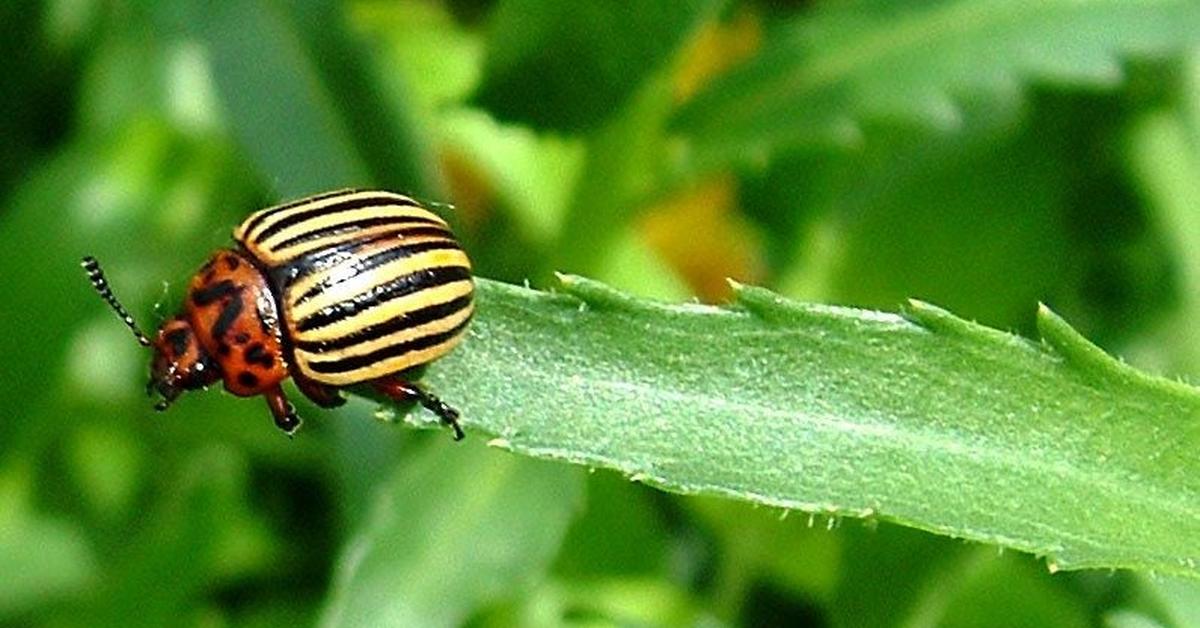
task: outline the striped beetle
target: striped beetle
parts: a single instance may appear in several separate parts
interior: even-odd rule
[[[290,436],[302,423],[280,385],[290,375],[301,392],[322,408],[344,404],[339,390],[363,383],[396,401],[420,403],[453,429],[455,440],[463,438],[457,411],[413,382],[416,371],[458,345],[472,316],[474,288],[469,261],[445,221],[406,196],[382,191],[339,190],[260,210],[247,218],[233,231],[236,248],[218,250],[191,279],[181,313],[162,324],[153,341],[146,336],[114,296],[97,261],[89,256],[81,261],[93,285],[144,346],[155,349],[147,392],[162,395],[154,409],[164,411],[184,391],[199,389],[223,379],[225,388],[237,396],[263,395],[278,427]]]

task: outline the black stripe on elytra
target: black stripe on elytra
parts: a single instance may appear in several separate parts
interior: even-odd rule
[[[296,321],[297,330],[302,332],[317,329],[340,321],[399,297],[437,286],[470,278],[471,274],[468,268],[461,266],[443,266],[419,270],[396,278],[391,281],[376,286],[347,300],[326,307],[301,320]]]
[[[408,224],[441,225],[435,218],[419,216],[378,216],[369,218],[350,221],[327,226],[302,233],[277,243],[268,249],[272,252],[277,252],[292,246],[323,238],[336,236],[363,229],[393,224]],[[399,232],[407,236],[411,232],[415,235],[430,234],[451,236],[449,230],[444,227],[425,226],[418,229],[406,229]]]
[[[449,239],[418,242],[406,245],[402,243],[356,260],[354,265],[355,269],[354,273],[334,273],[312,286],[293,301],[293,307],[301,304],[340,283],[361,275],[388,263],[399,259],[411,257],[417,254],[434,250],[462,250],[455,241]]]
[[[371,341],[402,330],[415,327],[452,316],[471,304],[472,297],[469,293],[446,302],[429,305],[400,315],[382,323],[368,326],[341,337],[332,340],[302,341],[295,343],[295,348],[312,352],[344,349],[351,346]]]
[[[269,270],[272,280],[279,286],[287,286],[315,272],[327,269],[349,260],[357,251],[382,241],[395,238],[395,232],[388,231],[371,235],[363,238],[346,241],[326,248],[319,248],[301,255]]]
[[[238,289],[231,280],[226,279],[196,291],[192,295],[192,302],[198,306],[206,306],[222,298],[235,293]]]
[[[328,362],[309,362],[307,367],[314,372],[328,374],[349,372],[376,364],[381,361],[393,358],[439,345],[461,334],[470,321],[469,317],[453,328],[444,332],[420,337],[407,342],[394,344],[360,356],[355,356]]]
[[[299,199],[272,207],[264,210],[254,217],[247,223],[243,226],[243,233],[248,235],[250,232],[268,218],[280,212],[300,206],[305,204],[328,199],[341,195],[347,195],[360,191],[356,189],[342,189],[323,193]]]
[[[302,223],[315,217],[344,212],[371,207],[400,207],[417,206],[415,201],[383,193],[379,193],[355,198],[349,198],[327,205],[301,210],[296,213],[281,219],[269,225],[253,238],[260,243],[287,228]]]
[[[223,308],[212,328],[212,335],[215,340],[222,341],[232,325],[242,312],[243,308],[243,301],[240,297],[241,288],[237,288],[237,293]]]

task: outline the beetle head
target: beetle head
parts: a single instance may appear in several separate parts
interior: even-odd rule
[[[219,369],[199,344],[190,323],[181,316],[170,319],[160,328],[154,341],[150,340],[141,330],[131,316],[113,295],[102,270],[95,258],[87,255],[81,262],[94,288],[130,329],[141,345],[154,348],[150,379],[147,385],[147,394],[158,393],[164,398],[154,406],[159,411],[165,410],[183,391],[204,387],[220,378]]]
[[[163,399],[155,405],[156,410],[163,411],[184,391],[198,389],[213,383],[220,378],[219,368],[201,346],[191,325],[184,317],[178,316],[165,322],[159,330],[153,343],[154,353],[147,390],[148,394],[159,393]]]

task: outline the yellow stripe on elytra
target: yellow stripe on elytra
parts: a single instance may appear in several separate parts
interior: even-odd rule
[[[332,280],[340,280],[302,303],[294,303],[303,293],[289,287],[286,301],[290,307],[290,319],[298,322],[323,309],[353,299],[361,294],[399,278],[422,270],[450,266],[470,267],[464,252],[458,249],[435,249],[406,257],[402,257],[363,273],[352,264],[337,265],[330,273],[323,273]]]
[[[379,235],[391,233],[395,234],[394,238],[382,240],[367,247],[353,252],[352,256],[359,257],[383,249],[431,240],[441,240],[456,242],[449,230],[443,235],[436,235],[413,237],[399,233],[401,229],[419,226],[431,226],[421,223],[403,223],[366,228],[329,236],[292,245],[277,251],[272,251],[256,246],[247,247],[261,260],[271,265],[281,264],[311,252],[352,242],[358,240],[363,240]]]
[[[424,337],[449,331],[470,317],[473,310],[473,304],[468,306],[448,316],[423,324],[404,329],[386,336],[349,346],[343,349],[323,350],[316,352],[297,349],[296,354],[306,353],[306,362],[310,364],[335,362],[345,358],[365,355],[377,350],[415,340]]]
[[[410,207],[420,209],[413,200],[405,196],[391,192],[363,190],[355,192],[353,191],[331,197],[300,204],[269,216],[251,231],[243,234],[241,239],[248,241],[254,241],[258,239],[263,231],[282,221],[302,213],[328,208],[344,203],[362,199],[374,199],[377,204],[371,207]],[[271,212],[275,208],[268,208],[257,213]],[[253,216],[242,223],[249,224]]]
[[[353,316],[316,329],[301,331],[295,328],[301,319],[288,315],[289,324],[295,342],[305,342],[334,341],[368,327],[385,323],[431,304],[468,294],[472,291],[473,285],[469,279],[449,283],[444,287],[430,288],[384,302],[360,312]]]
[[[309,363],[301,353],[297,352],[297,363],[308,378],[321,383],[337,386],[346,386],[399,373],[416,366],[428,363],[446,354],[462,341],[464,334],[458,334],[442,343],[431,347],[378,362],[362,368],[342,373],[317,373],[308,368]]]
[[[284,241],[326,228],[334,228],[354,221],[378,218],[392,218],[397,220],[412,219],[437,219],[439,226],[446,226],[442,220],[421,207],[390,205],[373,205],[367,207],[315,215],[272,234],[264,239],[256,239],[255,243],[259,246],[268,249],[275,247]],[[261,234],[261,229],[255,232]]]
[[[440,241],[456,246],[459,245],[447,231],[446,235],[436,235],[412,237],[395,233],[395,237],[381,240],[346,253],[346,259],[362,259],[389,249],[430,241]],[[308,273],[289,286],[289,292],[297,297],[338,272],[354,272],[353,269],[341,269],[337,264],[334,267]],[[391,231],[395,231],[396,227],[392,226],[387,228],[377,228],[364,230],[330,242],[322,241],[327,246],[334,246],[354,240],[365,239]],[[278,253],[276,258],[267,257],[255,251],[256,255],[270,264],[277,263],[273,260],[287,261],[308,252],[310,248],[307,244],[290,247]]]
[[[361,196],[365,194],[374,194],[370,191],[356,191],[352,189],[347,189],[323,198],[319,194],[307,199],[300,199],[279,204],[255,212],[248,217],[235,229],[234,236],[240,241],[250,241],[253,236],[260,232],[286,215],[292,215],[297,211],[301,211],[317,207],[324,207],[338,203],[347,198]],[[255,226],[252,232],[247,232],[247,227],[261,216],[276,213],[266,218],[259,224]],[[288,209],[281,210],[284,206]]]

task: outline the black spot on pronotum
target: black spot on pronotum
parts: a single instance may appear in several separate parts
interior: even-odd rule
[[[263,343],[255,343],[244,351],[244,357],[246,362],[252,364],[259,365],[266,369],[270,369],[274,364],[274,357],[270,352],[266,351]]]
[[[238,383],[247,388],[253,388],[259,386],[259,377],[248,371],[242,371],[237,376]]]
[[[199,306],[205,306],[236,292],[238,288],[231,280],[223,280],[197,291],[192,294],[192,299],[195,304]]]
[[[231,271],[235,270],[240,267],[240,262],[235,255],[228,255],[223,258],[226,268]]]
[[[243,308],[243,304],[242,299],[235,296],[225,306],[218,317],[212,328],[212,334],[215,339],[223,339],[236,319],[241,315]],[[241,288],[237,288],[234,292],[240,292]]]
[[[190,339],[190,333],[187,328],[181,327],[167,332],[164,337],[170,345],[171,350],[175,356],[180,356],[187,352]]]
[[[244,344],[248,342],[250,338],[249,334],[242,332],[238,332],[233,339],[234,343],[240,345]]]

